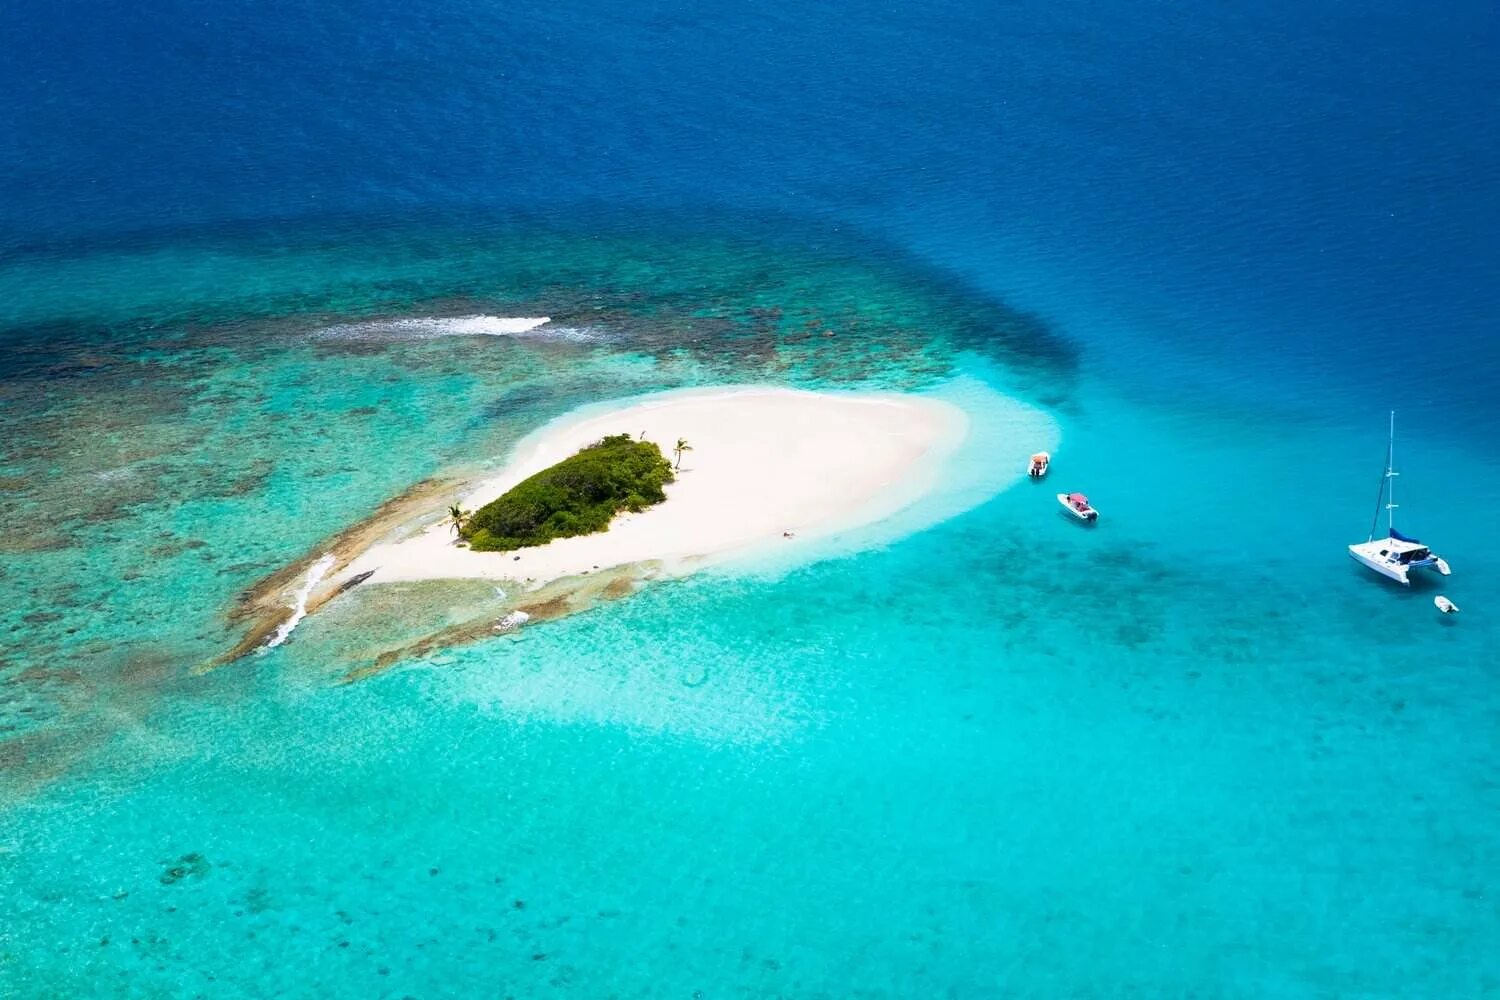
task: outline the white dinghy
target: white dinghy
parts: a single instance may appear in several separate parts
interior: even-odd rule
[[[1434,604],[1441,613],[1448,614],[1459,612],[1461,609],[1445,596],[1439,595],[1434,598]]]

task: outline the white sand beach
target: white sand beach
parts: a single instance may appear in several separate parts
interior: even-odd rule
[[[579,411],[548,424],[519,443],[505,470],[483,482],[462,501],[465,509],[477,509],[526,478],[606,435],[624,433],[654,441],[669,458],[678,437],[691,444],[664,502],[638,514],[621,514],[604,533],[560,540],[515,552],[475,552],[457,545],[449,525],[439,522],[409,538],[378,543],[354,559],[330,584],[372,571],[371,583],[433,579],[480,578],[517,581],[531,586],[632,563],[659,562],[668,574],[776,546],[794,546],[882,519],[912,504],[934,485],[946,459],[964,442],[969,418],[956,405],[927,397],[886,394],[818,393],[759,387],[722,387],[660,394]]]

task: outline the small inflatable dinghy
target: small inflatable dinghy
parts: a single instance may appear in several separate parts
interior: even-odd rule
[[[1100,515],[1091,505],[1087,497],[1080,493],[1060,493],[1056,495],[1058,501],[1069,514],[1079,520],[1088,523],[1094,523]]]
[[[1434,598],[1434,603],[1440,612],[1446,614],[1455,613],[1460,610],[1452,601],[1445,596],[1439,595]]]
[[[1032,455],[1029,462],[1028,475],[1034,479],[1040,479],[1046,475],[1050,464],[1050,455],[1045,450]]]

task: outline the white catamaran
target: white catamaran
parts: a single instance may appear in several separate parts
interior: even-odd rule
[[[1450,568],[1446,561],[1432,553],[1428,547],[1417,539],[1400,534],[1394,527],[1394,478],[1400,474],[1393,469],[1394,411],[1391,411],[1386,468],[1382,478],[1370,535],[1366,542],[1348,545],[1349,552],[1355,560],[1383,575],[1404,585],[1409,585],[1409,571],[1418,568],[1434,569],[1444,576],[1450,575]],[[1387,514],[1387,536],[1377,539],[1375,533],[1382,504]]]

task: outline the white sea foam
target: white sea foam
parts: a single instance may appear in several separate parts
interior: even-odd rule
[[[527,612],[517,610],[507,614],[501,618],[494,628],[496,632],[510,631],[519,628],[531,619]]]
[[[595,342],[611,339],[604,331],[597,327],[547,326],[545,330],[539,329],[534,332],[528,332],[525,336],[542,337],[546,339],[579,342]]]
[[[267,643],[265,649],[274,648],[284,643],[294,629],[307,614],[306,604],[313,589],[319,583],[336,561],[335,555],[328,553],[318,560],[310,569],[301,588],[296,592],[291,615],[288,620],[281,624]]]
[[[550,322],[550,317],[506,317],[481,314],[455,317],[413,317],[338,324],[320,329],[313,335],[325,339],[352,340],[427,339],[458,336],[555,336],[559,339],[594,339],[590,337],[578,338],[579,329],[567,327],[541,333],[532,333]]]

